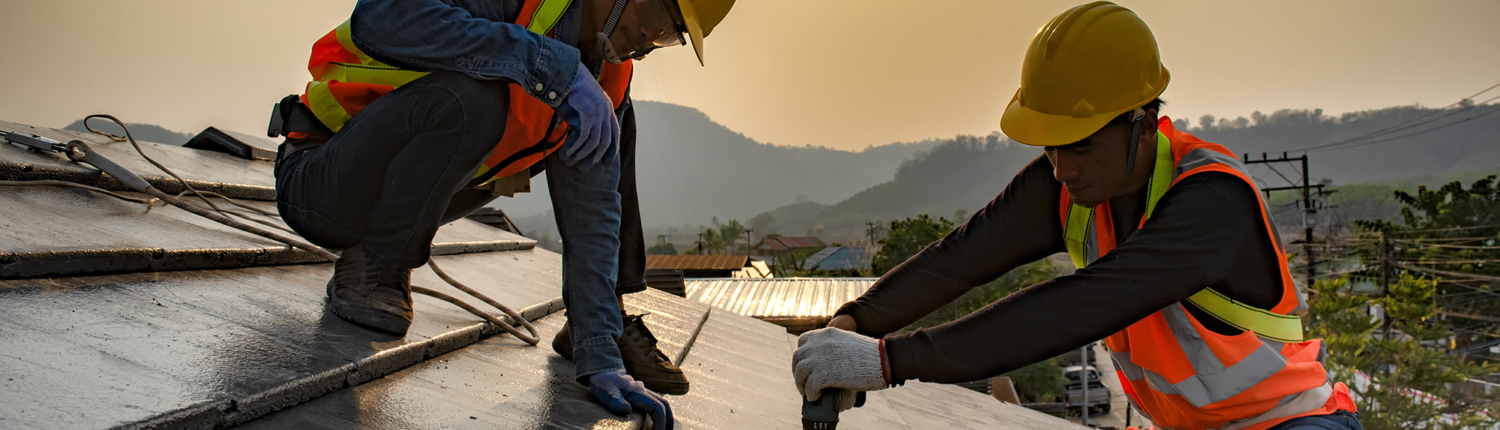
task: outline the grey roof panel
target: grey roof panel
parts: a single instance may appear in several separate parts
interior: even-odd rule
[[[236,407],[212,418],[230,424],[240,416],[261,414],[313,398],[343,386],[378,377],[478,340],[481,334],[496,332],[462,310],[426,297],[416,297],[417,318],[405,339],[378,334],[355,326],[323,311],[323,292],[331,264],[242,269],[0,281],[0,300],[7,304],[7,312],[0,313],[0,342],[27,346],[7,349],[0,363],[0,375],[22,375],[25,380],[49,382],[44,385],[13,386],[0,395],[0,421],[12,421],[32,416],[29,405],[45,404],[81,428],[101,428],[163,416],[196,404],[236,402]],[[542,250],[438,256],[448,273],[518,310],[531,307],[533,318],[559,308],[556,298],[560,289],[559,256]],[[424,268],[413,276],[417,284],[452,291]],[[73,401],[68,393],[90,389],[114,395]],[[127,384],[160,387],[147,393],[120,389]],[[78,378],[75,373],[83,365],[100,378]]]
[[[174,207],[156,207],[147,212],[145,206],[77,189],[49,186],[0,186],[0,262],[0,278],[30,277],[151,270],[172,270],[225,268],[315,262],[319,260],[302,251],[210,221]],[[435,254],[531,249],[536,241],[461,218],[439,229],[435,242]],[[275,205],[268,202],[241,201],[247,205],[275,213]],[[287,226],[278,219],[259,217],[282,227]],[[121,193],[142,198],[138,193]]]
[[[200,181],[210,184],[233,184],[245,189],[255,189],[260,199],[268,200],[274,199],[273,163],[251,162],[223,153],[149,142],[138,142],[149,156],[167,166],[187,181]],[[76,139],[84,141],[94,150],[105,155],[113,161],[137,174],[147,178],[171,178],[139,156],[128,142],[112,142],[102,136],[85,133],[35,127],[0,120],[0,129],[21,133],[34,134],[65,142]],[[30,166],[39,171],[51,170],[85,175],[100,176],[96,169],[69,161],[60,154],[33,152],[11,144],[0,145],[0,167]],[[163,186],[163,192],[175,193],[180,190]]]

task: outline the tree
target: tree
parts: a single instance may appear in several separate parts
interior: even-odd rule
[[[749,220],[749,227],[759,234],[764,235],[761,237],[770,237],[776,230],[776,222],[774,216],[769,212],[764,212],[754,217]]]
[[[661,243],[648,248],[647,247],[646,254],[649,255],[678,255],[678,252],[673,244],[669,243]]]
[[[1363,427],[1371,430],[1420,428],[1431,429],[1459,429],[1494,428],[1500,420],[1489,412],[1496,399],[1474,390],[1463,390],[1457,383],[1499,371],[1500,365],[1470,361],[1462,355],[1448,354],[1444,350],[1452,333],[1436,316],[1438,308],[1431,302],[1438,282],[1403,273],[1389,288],[1386,296],[1374,299],[1352,291],[1346,279],[1315,282],[1310,302],[1311,320],[1309,336],[1324,339],[1329,354],[1325,362],[1335,380],[1347,382],[1360,404]],[[1365,310],[1371,304],[1381,305],[1391,326],[1400,334],[1387,338],[1374,335],[1381,322],[1370,317]]]
[[[719,228],[719,235],[725,243],[727,251],[732,253],[738,248],[738,244],[741,239],[749,240],[745,238],[746,228],[736,219],[731,219]]]
[[[883,275],[892,268],[914,255],[929,244],[948,234],[955,226],[953,222],[941,217],[935,221],[925,214],[921,214],[916,217],[891,221],[887,237],[879,241],[881,248],[874,257],[872,263],[874,271],[877,275]]]
[[[723,253],[726,247],[726,241],[717,230],[710,228],[706,228],[700,235],[700,240],[699,244],[700,250],[700,254],[705,255]]]
[[[1208,131],[1214,129],[1215,120],[1215,116],[1207,114],[1200,117],[1199,122],[1199,131]]]

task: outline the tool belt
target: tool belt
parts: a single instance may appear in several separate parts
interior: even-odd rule
[[[297,152],[317,147],[326,143],[335,134],[325,126],[321,122],[301,101],[299,95],[289,95],[284,98],[273,107],[267,134],[271,138],[286,136],[286,140],[278,149],[277,161]],[[293,133],[300,134],[293,138]]]

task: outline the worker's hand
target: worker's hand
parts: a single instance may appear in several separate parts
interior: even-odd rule
[[[855,332],[859,330],[856,322],[852,316],[846,314],[834,316],[826,326],[841,329],[846,331]]]
[[[612,102],[584,65],[580,63],[569,96],[559,108],[559,112],[568,125],[573,128],[561,149],[560,155],[567,166],[574,166],[583,162],[579,168],[586,172],[614,150],[618,145],[620,130],[613,108]]]
[[[651,417],[654,430],[670,430],[674,428],[674,418],[669,403],[659,395],[646,389],[642,383],[634,380],[622,370],[610,372],[602,372],[588,377],[591,393],[610,411],[621,416],[627,416],[633,409]]]
[[[834,328],[825,328],[805,333],[799,337],[799,346],[793,357],[793,371],[798,390],[810,401],[818,400],[824,388],[833,387],[856,392],[881,390],[889,386],[883,373],[884,365],[880,341],[855,333]],[[852,392],[839,396],[842,404],[838,405],[839,412],[853,408],[855,397]]]

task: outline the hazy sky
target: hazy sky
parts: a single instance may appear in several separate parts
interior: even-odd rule
[[[1000,114],[1018,85],[1020,62],[1032,33],[1053,16],[1082,1],[741,0],[707,42],[707,67],[699,67],[687,47],[659,51],[637,67],[634,97],[697,107],[719,122],[760,141],[784,145],[812,144],[846,149],[959,134],[986,134],[997,129]],[[299,92],[308,77],[305,68],[311,42],[348,17],[353,0],[0,0],[0,98],[0,119],[59,128],[90,113],[111,113],[129,122],[152,123],[191,133],[211,125],[249,133],[262,133],[272,104],[283,95]],[[1243,1],[1157,0],[1126,2],[1152,26],[1173,79],[1165,94],[1168,116],[1195,118],[1204,114],[1232,117],[1285,108],[1321,108],[1334,113],[1415,103],[1442,107],[1500,81],[1500,1],[1286,0]]]

